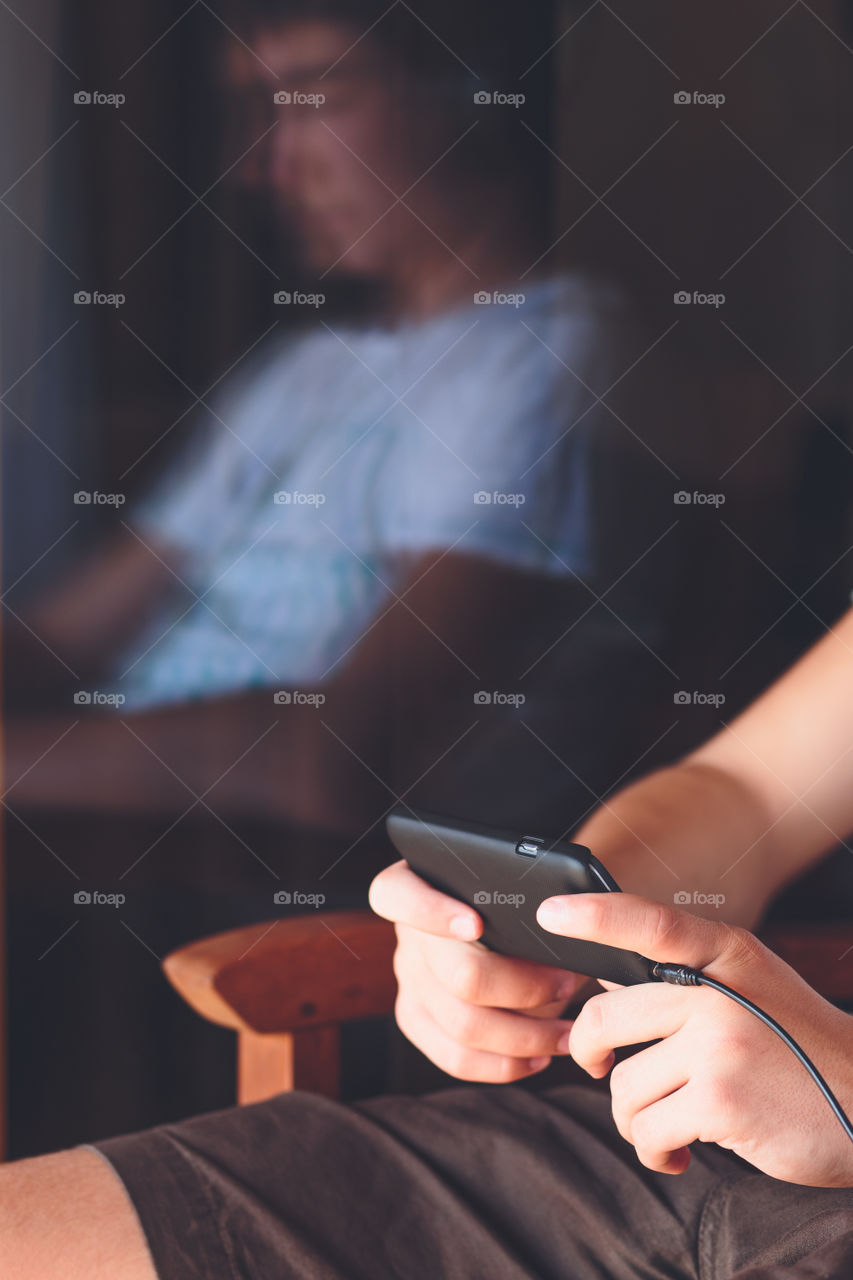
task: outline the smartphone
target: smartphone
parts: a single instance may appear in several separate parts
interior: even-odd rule
[[[541,929],[536,920],[537,907],[545,898],[573,893],[621,891],[615,880],[586,847],[563,840],[552,840],[490,828],[473,822],[446,818],[432,814],[398,809],[387,816],[386,825],[391,842],[413,870],[432,887],[473,907],[485,921],[480,941],[494,951],[629,986],[651,981],[651,961],[636,953],[589,941],[562,937]]]

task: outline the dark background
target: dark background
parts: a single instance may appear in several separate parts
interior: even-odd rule
[[[613,434],[602,441],[595,522],[609,607],[594,603],[582,626],[563,637],[566,600],[542,605],[540,634],[560,641],[530,687],[528,708],[551,751],[538,748],[511,715],[477,729],[466,761],[433,774],[424,801],[478,817],[570,827],[614,785],[699,743],[722,722],[714,708],[674,706],[673,688],[721,690],[728,719],[845,609],[853,582],[849,422],[853,303],[853,52],[846,4],[787,5],[778,0],[682,4],[558,5],[550,31],[555,63],[548,143],[555,155],[545,218],[559,240],[551,265],[601,271],[629,295],[656,350],[607,399],[678,474],[678,484]],[[265,201],[221,178],[240,155],[242,133],[217,73],[230,10],[205,3],[79,0],[0,14],[4,149],[0,213],[2,374],[4,604],[13,610],[72,570],[81,553],[109,534],[109,515],[71,505],[74,487],[138,494],[169,465],[193,426],[196,400],[263,335],[290,322],[272,303],[273,290],[297,268]],[[195,814],[164,834],[167,823],[118,817],[6,813],[12,1155],[28,1154],[227,1104],[233,1095],[230,1036],[200,1024],[165,987],[157,962],[171,947],[210,931],[265,917],[269,885],[246,846],[282,867],[328,865],[350,842],[257,818],[230,831]],[[57,851],[96,878],[156,841],[156,851],[139,870],[131,905],[120,919],[77,919]],[[353,1035],[348,1092],[417,1086],[420,1068],[388,1028]],[[400,711],[392,779],[418,775],[419,752],[433,749],[411,729],[428,713],[429,691],[388,688]],[[791,897],[796,911],[846,911],[851,877],[840,856]],[[333,889],[340,903],[364,902],[370,874],[391,856],[379,837],[347,862]],[[649,600],[664,601],[666,671],[619,620],[642,618]],[[724,491],[724,509],[672,508],[672,489]],[[127,94],[124,107],[79,110],[72,97],[80,86]],[[121,311],[74,307],[79,287],[127,294]],[[675,307],[676,290],[726,293],[724,308]],[[673,105],[678,89],[726,93],[723,108]],[[360,291],[332,286],[332,317],[358,315]],[[676,517],[676,534],[621,580],[620,575]],[[520,36],[509,22],[499,36],[510,45]]]

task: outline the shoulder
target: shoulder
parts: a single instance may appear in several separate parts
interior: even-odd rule
[[[331,334],[325,328],[319,327],[295,334],[272,334],[239,359],[223,386],[229,400],[250,401],[280,391],[283,384],[317,376],[317,371],[326,367],[334,341]]]

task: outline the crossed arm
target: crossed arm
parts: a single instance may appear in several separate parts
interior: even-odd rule
[[[391,802],[408,769],[417,777],[419,757],[432,761],[472,722],[471,678],[475,669],[488,681],[490,667],[499,672],[519,667],[511,652],[519,629],[511,624],[519,615],[532,617],[547,608],[548,588],[538,577],[479,557],[438,550],[399,559],[396,591],[320,687],[326,700],[321,709],[309,704],[275,705],[272,687],[123,714],[76,714],[66,680],[64,712],[8,715],[5,727],[5,773],[10,805],[30,809],[178,816],[200,795],[222,815],[262,818],[345,834],[369,827]],[[33,627],[79,675],[130,633],[163,580],[151,571],[152,557],[131,545],[93,565],[77,587],[66,591],[33,617]],[[6,668],[12,676],[26,664],[10,653]],[[429,690],[408,715],[416,690]],[[415,724],[402,744],[400,726]],[[65,676],[64,668],[53,660],[48,669]]]

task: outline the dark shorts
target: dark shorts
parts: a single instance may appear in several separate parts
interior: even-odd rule
[[[307,1093],[284,1094],[264,1104],[223,1112],[96,1144],[122,1179],[138,1212],[161,1280],[568,1280],[759,1280],[853,1276],[853,1190],[805,1188],[774,1181],[718,1147],[695,1144],[690,1169],[678,1177],[646,1171],[612,1124],[608,1094],[569,1086],[536,1094],[519,1088],[465,1086],[420,1098],[391,1096],[344,1106]]]

